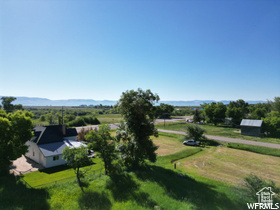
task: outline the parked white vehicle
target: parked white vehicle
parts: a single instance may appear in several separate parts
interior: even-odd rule
[[[200,144],[200,142],[199,141],[191,140],[187,140],[189,141],[184,141],[183,144],[186,145],[195,146],[199,146]]]

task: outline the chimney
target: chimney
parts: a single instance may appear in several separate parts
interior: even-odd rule
[[[62,126],[62,133],[64,137],[66,134],[66,125],[64,123]]]

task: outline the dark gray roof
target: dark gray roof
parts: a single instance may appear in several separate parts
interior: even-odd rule
[[[50,143],[46,144],[42,144],[38,145],[39,148],[45,157],[53,156],[62,154],[63,149],[68,146],[71,147],[79,147],[83,145],[85,146],[86,145],[82,143],[77,141],[69,140],[63,140],[65,141]]]
[[[263,121],[261,120],[257,120],[243,119],[241,122],[240,126],[255,127],[261,127]]]
[[[66,135],[63,135],[62,130],[62,125],[56,125],[52,126],[38,126],[33,129],[34,133],[34,137],[30,140],[38,144],[44,144],[58,142],[62,142],[64,137],[77,136],[77,132],[75,128],[67,128],[66,131]]]
[[[63,149],[67,146],[66,145],[63,141],[61,142],[57,142],[45,144],[42,144],[38,145],[39,148],[45,157],[51,156],[58,155],[62,154]]]

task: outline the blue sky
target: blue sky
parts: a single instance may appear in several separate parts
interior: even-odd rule
[[[215,0],[189,0],[161,1],[151,0],[119,1],[69,0],[18,1],[10,0],[0,2],[0,95],[39,97],[54,99],[73,99],[118,100],[124,91],[137,88],[150,89],[159,95],[162,100],[235,100],[239,99],[250,100],[261,100],[272,99],[280,94],[280,1],[276,0],[229,1]]]

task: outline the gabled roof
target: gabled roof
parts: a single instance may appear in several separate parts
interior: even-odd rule
[[[246,119],[242,119],[240,126],[255,127],[261,127],[263,121],[261,120],[254,120]]]
[[[86,145],[80,142],[72,140],[64,140],[60,142],[58,142],[43,144],[38,145],[39,148],[45,157],[53,156],[62,154],[63,149],[68,146],[71,148],[76,148],[82,146],[86,146]]]
[[[34,135],[34,137],[30,140],[38,144],[44,144],[58,142],[62,142],[65,137],[76,136],[78,135],[76,129],[74,128],[67,128],[66,131],[66,135],[63,135],[62,130],[62,125],[56,125],[52,126],[38,126],[33,129]]]

